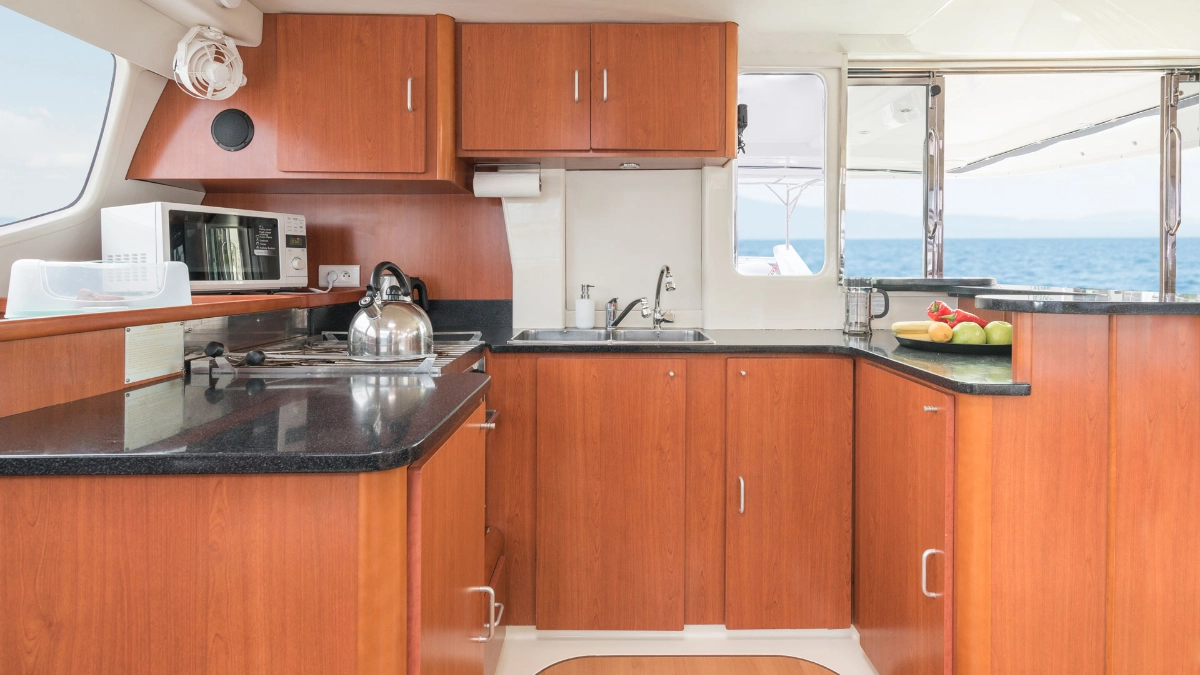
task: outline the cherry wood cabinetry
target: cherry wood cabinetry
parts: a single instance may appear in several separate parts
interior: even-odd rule
[[[477,590],[485,562],[484,545],[485,430],[480,426],[486,415],[481,405],[455,434],[435,451],[408,468],[408,533],[410,564],[408,612],[409,648],[408,671],[409,675],[484,675],[484,644],[473,639],[486,635],[485,595]]]
[[[281,14],[278,19],[279,117],[276,167],[281,171],[320,172],[385,172],[422,173],[425,167],[425,120],[430,103],[423,91],[426,76],[425,51],[426,18],[413,16]]]
[[[854,621],[860,635],[860,643],[879,675],[940,675],[946,671],[946,654],[950,641],[950,545],[952,473],[954,446],[954,397],[869,364],[860,364],[856,377],[855,425],[856,437],[855,464]]]
[[[404,673],[406,653],[406,470],[361,474],[109,476],[41,476],[0,478],[0,571],[0,670],[7,675],[59,675],[67,672],[94,675],[209,675],[217,673],[359,674]]]
[[[1145,673],[1200,673],[1200,453],[1196,447],[1200,432],[1200,316],[1113,316],[1111,344],[1116,356],[1112,375],[1113,415],[1110,462],[1109,583],[1109,675],[1139,675]]]
[[[727,455],[725,625],[731,629],[768,628],[845,628],[851,624],[851,596],[850,591],[853,428],[853,361],[845,358],[813,357],[781,357],[773,358],[732,358],[727,361],[726,451]]]
[[[681,358],[542,358],[537,363],[537,563],[536,624],[539,629],[642,630],[682,630],[684,623],[684,480],[686,361]]]
[[[725,120],[724,26],[713,24],[595,24],[592,29],[592,147],[601,150],[717,151],[724,146],[723,124]]]
[[[460,156],[476,157],[562,156],[567,157],[731,157],[735,154],[736,126],[737,25],[723,24],[468,24],[461,27],[460,97],[462,110]]]
[[[535,150],[572,150],[587,151],[590,147],[590,85],[591,29],[588,24],[466,24],[460,26],[461,146],[464,150],[477,151],[516,149]]]
[[[464,193],[465,167],[456,157],[456,81],[454,20],[447,16],[266,15],[261,46],[241,49],[248,83],[226,101],[203,101],[190,98],[171,82],[164,88],[132,159],[127,177],[210,192],[337,193]],[[216,114],[230,108],[242,110],[253,119],[254,136],[244,149],[232,152],[221,149],[212,139],[211,127]],[[408,111],[410,76],[412,110]]]

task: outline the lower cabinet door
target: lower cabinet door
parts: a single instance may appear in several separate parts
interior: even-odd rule
[[[664,358],[542,358],[537,366],[537,533],[536,624],[539,629],[604,630],[682,630],[684,622],[684,526],[685,360]]]
[[[408,672],[423,675],[484,675],[485,606],[488,596],[479,589],[480,571],[484,565],[485,431],[479,425],[484,422],[485,412],[482,405],[444,444],[409,468],[409,650]]]
[[[730,358],[727,363],[726,626],[731,629],[847,628],[850,624],[853,392],[853,362],[847,358],[815,357],[777,358]]]
[[[954,431],[953,397],[868,364],[861,364],[857,376],[855,478],[855,621],[862,647],[880,675],[940,675],[945,672],[950,623],[948,595],[951,565],[949,558],[949,497]]]

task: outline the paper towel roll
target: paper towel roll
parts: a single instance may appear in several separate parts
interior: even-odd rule
[[[541,194],[540,172],[534,171],[502,171],[500,172],[476,172],[474,176],[474,193],[476,197],[537,197]]]

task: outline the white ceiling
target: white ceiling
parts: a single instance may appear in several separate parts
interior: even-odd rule
[[[874,59],[938,57],[1004,59],[1039,58],[1176,58],[1200,56],[1200,3],[1195,0],[254,0],[264,12],[448,14],[463,22],[702,21],[732,21],[739,24],[745,48],[748,34],[833,35],[852,58]]]

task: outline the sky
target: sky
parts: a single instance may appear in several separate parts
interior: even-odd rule
[[[111,88],[114,63],[111,54],[0,6],[0,224],[37,215],[69,205],[78,197],[93,159]]]

